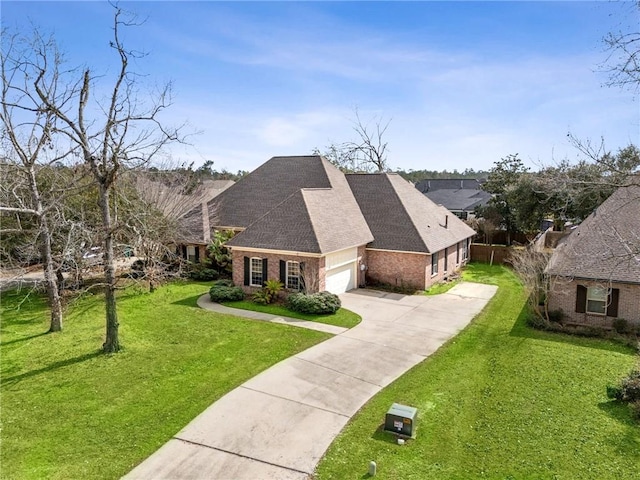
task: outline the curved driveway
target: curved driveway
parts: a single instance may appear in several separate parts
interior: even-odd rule
[[[497,286],[461,282],[447,293],[435,296],[408,296],[368,290],[355,290],[341,295],[342,305],[362,316],[363,320],[359,325],[277,364],[220,398],[157,451],[123,478],[130,479],[308,479],[330,444],[351,417],[377,392],[438,349],[442,344],[462,330],[495,293]],[[382,422],[385,412],[380,412]]]

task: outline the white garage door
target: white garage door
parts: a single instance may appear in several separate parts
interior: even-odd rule
[[[326,282],[325,289],[330,292],[336,294],[343,293],[356,287],[355,263],[350,263],[327,271],[326,276]]]

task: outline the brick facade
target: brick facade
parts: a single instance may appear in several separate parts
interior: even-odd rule
[[[244,285],[244,257],[254,257],[267,259],[267,279],[280,279],[280,261],[296,261],[305,263],[307,290],[312,294],[318,287],[317,280],[310,278],[315,271],[324,271],[324,258],[279,254],[270,254],[263,252],[249,252],[236,249],[232,249],[233,275],[233,281],[235,285],[242,287],[245,292],[250,294],[259,290],[259,287],[253,287]],[[325,285],[321,284],[322,288]]]
[[[405,286],[422,290],[426,289],[435,283],[443,281],[461,268],[467,262],[462,259],[462,250],[459,243],[446,249],[446,261],[445,257],[445,250],[438,251],[438,272],[432,276],[432,256],[428,254],[410,253],[368,249],[366,253],[367,278],[371,281],[398,286]],[[459,254],[456,252],[460,248]]]
[[[611,328],[613,319],[609,316],[576,312],[576,298],[577,286],[591,287],[603,284],[592,281],[582,280],[564,280],[556,278],[553,282],[552,290],[549,296],[549,311],[560,310],[565,314],[565,322],[573,324],[593,326]],[[621,318],[640,325],[640,285],[635,284],[613,283],[608,287],[619,289],[618,308],[618,314],[616,318]]]
[[[367,268],[366,273],[367,283],[374,282],[387,284],[402,287],[410,287],[418,289],[424,288],[427,263],[430,269],[430,256],[426,254],[419,254],[399,252],[393,252],[381,250],[372,250],[370,249],[366,251],[365,264]]]
[[[404,286],[422,290],[427,288],[433,284],[444,280],[459,270],[467,262],[462,259],[462,247],[457,255],[456,250],[460,244],[447,248],[447,259],[445,263],[445,250],[438,252],[438,271],[437,275],[432,275],[431,255],[427,254],[367,249],[363,246],[358,247],[357,272],[357,281],[356,286],[363,286],[367,282],[373,281],[391,285]],[[280,279],[279,261],[296,261],[305,263],[307,291],[311,293],[326,290],[326,278],[325,257],[312,257],[289,255],[281,253],[250,252],[237,249],[233,249],[232,253],[233,263],[233,281],[235,285],[241,286],[246,293],[254,293],[259,287],[244,286],[244,257],[255,257],[267,259],[267,279]],[[367,267],[362,270],[361,265]]]

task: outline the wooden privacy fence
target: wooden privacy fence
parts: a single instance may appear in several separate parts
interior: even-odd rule
[[[472,244],[470,252],[472,261],[497,264],[510,264],[510,258],[513,247],[509,247],[501,245]]]

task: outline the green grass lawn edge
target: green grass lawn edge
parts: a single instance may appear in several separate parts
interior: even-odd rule
[[[242,301],[224,302],[222,304],[228,307],[244,310],[254,311],[287,317],[311,321],[347,328],[351,328],[360,323],[361,317],[356,313],[344,308],[340,308],[335,314],[318,315],[306,314],[289,310],[283,306],[274,304],[266,305],[262,305],[246,300],[240,300]]]
[[[104,307],[101,295],[85,295],[66,309],[64,331],[48,335],[48,311],[44,297],[32,294],[16,309],[20,299],[12,292],[3,292],[1,302],[0,380],[2,440],[0,477],[8,479],[118,479],[155,451],[218,398],[278,362],[331,337],[326,333],[265,322],[258,322],[208,311],[197,307],[197,299],[208,290],[209,284],[197,282],[180,282],[159,287],[153,294],[133,288],[118,292],[118,309],[122,352],[110,356],[98,353],[104,334]]]
[[[640,464],[640,426],[633,420],[627,407],[606,397],[606,384],[618,382],[636,362],[633,350],[610,341],[532,330],[526,324],[526,299],[522,287],[511,271],[504,267],[470,264],[464,275],[464,280],[499,285],[498,293],[469,326],[430,357],[374,396],[350,421],[328,450],[316,470],[316,480],[366,478],[369,461],[377,461],[377,479],[433,479],[636,479]],[[381,431],[385,413],[394,402],[418,407],[417,438],[399,447],[394,435]]]

